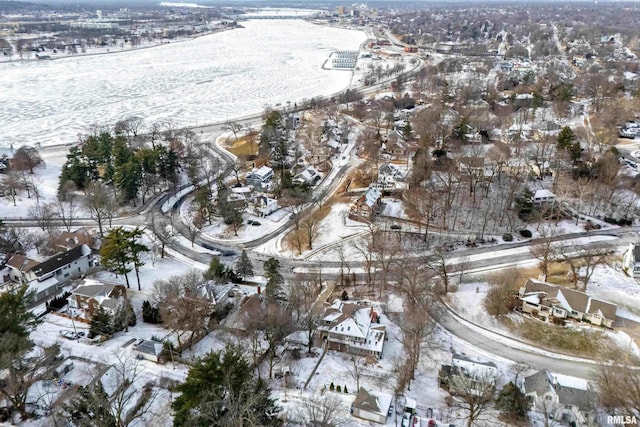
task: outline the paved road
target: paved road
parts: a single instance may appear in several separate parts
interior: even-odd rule
[[[494,355],[514,362],[521,363],[536,369],[548,369],[552,371],[583,378],[593,378],[597,368],[597,362],[587,362],[578,358],[574,358],[560,354],[555,356],[542,350],[535,351],[525,344],[520,344],[511,338],[503,336],[465,321],[439,303],[431,308],[431,314],[443,328],[459,339],[471,345]]]

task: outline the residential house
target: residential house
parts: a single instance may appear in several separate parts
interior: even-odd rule
[[[547,205],[555,203],[557,199],[554,193],[546,189],[540,189],[535,192],[531,199],[532,203],[537,206]]]
[[[252,185],[255,189],[260,190],[264,190],[268,188],[271,180],[272,180],[274,173],[273,169],[267,166],[263,166],[258,169],[254,169],[245,176],[245,180],[248,185]]]
[[[574,319],[580,321],[586,321],[598,326],[604,326],[611,329],[616,318],[617,305],[594,298],[585,293],[553,284],[533,279],[529,279],[519,291],[519,298],[522,302],[522,308],[523,312],[536,315],[547,321],[551,321],[555,318],[560,319]]]
[[[462,354],[452,354],[452,365],[443,365],[440,370],[439,375],[440,386],[447,387],[451,395],[471,393],[476,393],[480,395],[491,391],[495,388],[498,372],[497,366],[492,362],[485,361],[478,359],[472,358]]]
[[[21,285],[28,285],[28,290],[32,295],[32,302],[36,303],[45,299],[58,293],[59,280],[55,277],[47,277],[39,280],[34,270],[41,264],[37,261],[30,259],[23,255],[18,254],[14,254],[9,257],[6,264],[8,271],[8,279]]]
[[[351,406],[351,414],[356,417],[381,424],[385,424],[392,400],[392,395],[385,393],[368,392],[364,387],[360,387],[354,401]]]
[[[579,427],[590,425],[594,425],[595,417],[598,401],[597,393],[589,389],[588,383],[584,380],[560,374],[552,373],[545,369],[525,378],[522,384],[522,391],[534,410],[544,412],[549,418],[566,425],[573,425]]]
[[[366,221],[370,222],[373,221],[375,215],[378,211],[380,207],[382,194],[377,188],[370,188],[356,200],[350,209],[350,218],[357,221]]]
[[[628,248],[625,252],[623,256],[623,269],[627,275],[635,278],[636,280],[640,279],[640,246],[630,243]]]
[[[28,284],[30,290],[33,294],[32,301],[37,302],[57,293],[60,284],[86,273],[95,265],[91,249],[83,244],[65,252],[60,253],[53,256],[43,262],[39,262],[28,258],[24,255],[14,254],[8,259],[6,264],[9,269],[9,276],[12,281],[22,284]]]
[[[87,273],[91,268],[95,266],[95,260],[91,248],[85,244],[82,244],[64,252],[55,255],[34,267],[31,271],[33,272],[39,281],[52,277],[56,277],[61,283]]]
[[[396,188],[398,181],[403,181],[406,179],[405,175],[401,172],[399,168],[392,164],[384,163],[378,169],[378,175],[377,182],[370,185],[371,188],[376,188],[384,190],[387,190]]]
[[[380,148],[378,158],[386,161],[397,160],[406,160],[413,156],[413,155],[417,149],[417,144],[413,141],[408,141],[397,131],[391,131],[386,140],[382,144]]]
[[[311,186],[315,185],[320,181],[322,177],[317,170],[312,167],[308,167],[294,178],[294,182],[299,184],[303,184],[305,183]]]
[[[134,353],[136,354],[136,358],[141,359],[149,360],[158,363],[164,351],[163,343],[151,340],[143,340],[134,347]]]
[[[268,197],[263,195],[259,195],[255,200],[252,206],[252,209],[255,215],[262,217],[265,217],[278,210],[279,206],[277,200]]]
[[[63,231],[49,242],[49,246],[55,250],[64,252],[83,244],[88,246],[95,252],[99,252],[102,243],[100,238],[94,233],[85,228],[81,228],[72,232],[67,231]]]
[[[321,323],[317,330],[320,338],[330,349],[358,355],[381,357],[386,335],[386,327],[379,324],[379,316],[372,305],[347,302],[335,300],[333,304],[325,310]]]
[[[75,288],[72,293],[67,299],[69,307],[75,309],[84,311],[85,318],[90,319],[93,317],[98,307],[101,307],[112,315],[116,314],[126,301],[126,289],[124,285],[118,284],[105,283],[90,279],[86,279],[83,284]]]
[[[8,267],[10,280],[21,284],[25,284],[37,279],[36,274],[31,270],[41,263],[40,262],[29,258],[24,255],[18,254],[10,254],[6,262],[6,266]]]

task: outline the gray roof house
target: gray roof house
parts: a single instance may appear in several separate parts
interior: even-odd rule
[[[137,358],[142,359],[149,360],[158,363],[164,349],[162,343],[156,341],[150,340],[144,340],[135,346],[134,350]]]
[[[545,369],[525,378],[522,384],[522,391],[534,410],[545,412],[548,417],[567,425],[586,426],[594,422],[598,401],[598,394],[591,390],[585,380],[551,372]]]
[[[553,284],[529,278],[524,287],[520,288],[518,296],[522,302],[522,308],[523,312],[536,315],[546,320],[550,320],[554,318],[567,319],[574,319],[580,321],[586,321],[598,326],[612,327],[616,319],[617,305],[594,298],[585,293]]]
[[[367,391],[364,387],[360,387],[355,399],[351,406],[351,414],[356,417],[375,422],[381,424],[385,424],[387,416],[392,400],[392,395],[385,393],[375,393]]]

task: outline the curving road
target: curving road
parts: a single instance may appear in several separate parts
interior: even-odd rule
[[[538,369],[546,368],[585,378],[592,378],[596,362],[543,352],[505,336],[500,335],[472,324],[458,316],[443,305],[434,305],[431,314],[441,326],[459,339],[498,357],[525,364]],[[535,239],[528,241],[477,248],[447,254],[450,265],[454,266],[467,256],[476,256],[473,262],[473,270],[484,270],[500,268],[530,260],[531,256],[526,250],[514,254],[513,249],[525,247],[536,243]],[[277,229],[253,241],[237,245],[226,242],[200,237],[195,240],[197,244],[207,248],[218,250],[228,262],[232,261],[239,249],[248,249],[259,273],[266,256],[250,252],[254,248],[278,237],[295,223],[290,219]],[[554,241],[569,241],[586,235],[595,236],[613,235],[617,239],[595,242],[575,242],[576,246],[608,247],[619,246],[627,241],[636,240],[640,227],[630,227],[621,229],[592,231],[588,233],[577,233],[553,237]],[[153,223],[152,218],[162,215],[161,206],[173,195],[168,194],[158,197],[133,215],[116,219],[112,222],[117,225],[136,225],[147,226]],[[223,122],[194,128],[195,133],[206,133],[212,140],[203,142],[221,159],[228,176],[235,157],[231,154],[218,146],[215,141],[223,132]],[[292,277],[294,273],[294,268],[309,269],[318,267],[319,261],[298,260],[280,256],[278,258],[283,267],[283,276]],[[193,260],[207,265],[211,259],[212,255],[195,251],[172,240],[167,246]],[[340,178],[345,176],[350,165],[344,164],[322,192],[315,197],[322,202],[333,193],[340,183]],[[179,206],[186,195],[176,202],[170,214],[173,218],[173,226],[183,235],[188,235],[188,227],[182,221],[179,214]],[[321,263],[323,274],[329,277],[340,267],[340,262],[325,261]],[[259,126],[260,116],[256,115],[235,120],[244,127]],[[9,224],[25,227],[37,227],[36,221],[16,220],[5,220]],[[91,219],[85,218],[76,220],[75,225],[95,225]],[[311,212],[313,206],[309,205],[301,215]],[[420,63],[408,73],[416,72],[422,64]],[[351,269],[360,263],[350,262]],[[425,253],[416,253],[415,257],[423,257]],[[366,88],[367,93],[376,88]],[[381,82],[380,87],[387,83]]]

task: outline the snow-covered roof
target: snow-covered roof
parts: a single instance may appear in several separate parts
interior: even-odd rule
[[[467,376],[482,378],[491,378],[495,379],[497,375],[497,368],[495,364],[491,362],[485,361],[467,356],[466,355],[454,354],[452,357],[452,365],[461,369]]]
[[[329,331],[337,340],[339,336],[344,336],[349,341],[349,345],[353,347],[357,347],[378,352],[381,352],[384,344],[384,338],[386,334],[386,327],[374,322],[377,315],[372,306],[353,303],[346,303],[336,299],[333,304],[327,309],[323,318],[324,325],[319,327],[319,329]]]
[[[28,283],[28,292],[33,292],[36,294],[51,288],[57,286],[59,283],[58,279],[52,276],[42,281],[34,280]]]
[[[538,189],[540,190],[536,190],[535,195],[534,193],[533,199],[542,199],[555,198],[556,196],[554,193],[549,190],[545,189]]]

